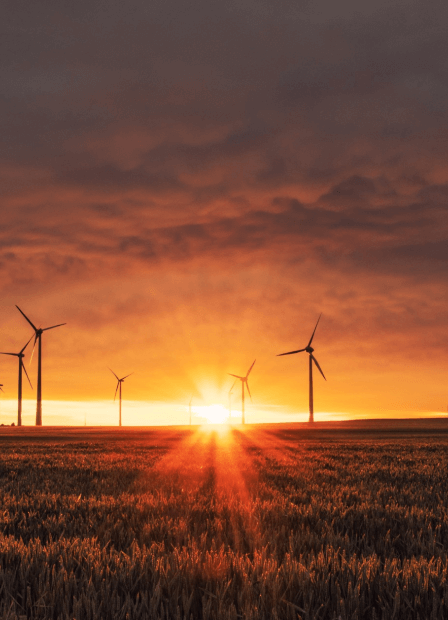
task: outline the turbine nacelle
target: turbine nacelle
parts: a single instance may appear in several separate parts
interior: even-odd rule
[[[16,304],[16,307],[25,319],[34,330],[34,344],[30,359],[31,362],[36,344],[38,343],[38,366],[37,389],[36,425],[37,427],[42,425],[42,369],[41,365],[42,363],[42,336],[43,332],[53,329],[66,324],[66,323],[54,325],[46,328],[37,328],[21,309]],[[21,357],[19,357],[20,361],[21,363]],[[24,347],[21,352],[23,353]]]
[[[318,319],[311,336],[309,341],[306,347],[298,350],[295,350],[280,354],[279,356],[291,355],[303,352],[307,352],[309,355],[309,397],[310,422],[311,424],[314,420],[313,387],[312,371],[312,367],[313,363],[319,371],[323,378],[326,380],[326,378],[317,360],[313,354],[315,349],[311,345],[319,322],[322,315],[319,315]]]
[[[108,367],[107,367],[116,378],[117,379],[117,383],[115,392],[114,397],[114,402],[115,402],[118,390],[120,389],[119,397],[120,403],[120,421],[119,425],[121,426],[121,385],[124,381],[127,378],[133,374],[133,372],[121,378],[119,378],[113,370]]]
[[[307,352],[311,357],[312,362],[314,363],[324,379],[327,380],[317,360],[313,354],[315,349],[311,345],[318,325],[322,314],[318,318],[317,322],[313,331],[310,339],[306,347],[302,349],[286,352],[287,353],[278,354],[278,356],[282,356],[295,354],[303,352]]]
[[[235,377],[235,381],[230,390],[229,391],[229,398],[235,384],[238,379],[241,381],[242,387],[242,423],[245,424],[244,413],[244,386],[245,384],[249,395],[252,402],[251,394],[248,383],[248,377],[256,361],[255,359],[254,361],[248,370],[245,376],[239,376],[228,372],[229,376]]]

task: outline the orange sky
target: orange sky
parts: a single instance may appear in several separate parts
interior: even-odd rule
[[[2,78],[0,180],[2,203],[0,214],[0,351],[18,351],[32,333],[14,306],[18,304],[37,325],[68,324],[44,335],[44,400],[100,402],[113,398],[115,383],[107,365],[121,376],[135,371],[125,384],[124,398],[153,407],[185,407],[193,393],[197,403],[226,405],[231,373],[243,374],[256,358],[250,386],[261,419],[305,416],[308,407],[306,354],[277,358],[276,353],[305,347],[320,312],[324,313],[315,336],[315,354],[329,381],[315,375],[315,411],[349,417],[420,415],[447,410],[448,186],[446,157],[447,73],[443,68],[448,7],[438,2],[431,9],[411,2],[334,3],[321,0],[298,7],[296,1],[180,4],[173,0],[162,3],[59,3],[36,7],[12,3],[6,6]],[[7,401],[16,398],[16,360],[1,356],[0,377]],[[29,372],[35,384],[35,359]],[[25,399],[35,395],[25,386]]]

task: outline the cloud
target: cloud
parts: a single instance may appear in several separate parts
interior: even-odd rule
[[[306,204],[286,196],[273,197],[259,207],[251,202],[249,193],[244,208],[230,217],[213,212],[201,220],[190,215],[183,221],[158,226],[141,206],[88,203],[68,211],[48,204],[46,217],[42,218],[43,208],[26,206],[26,219],[18,211],[10,218],[8,230],[0,234],[0,268],[9,278],[2,279],[8,286],[39,279],[39,271],[55,278],[68,276],[72,279],[87,277],[103,277],[105,271],[112,271],[119,265],[122,270],[158,266],[165,263],[183,263],[213,260],[218,265],[223,259],[238,262],[255,259],[264,263],[292,262],[312,260],[330,270],[340,269],[349,273],[353,271],[414,277],[439,278],[447,259],[447,189],[441,186],[428,187],[409,196],[401,195],[382,179],[371,179],[353,176],[329,189],[313,203]],[[136,186],[129,182],[132,192]],[[99,191],[104,190],[101,180]]]
[[[443,65],[448,7],[436,1],[429,7],[409,2],[354,3],[345,2],[212,2],[94,3],[82,1],[76,4],[48,2],[43,6],[7,3],[3,20],[5,52],[0,73],[2,154],[0,158],[0,284],[6,324],[14,334],[16,316],[7,314],[17,301],[29,303],[38,315],[66,315],[73,326],[68,356],[82,374],[84,348],[92,342],[97,353],[133,360],[134,335],[140,345],[151,350],[162,366],[150,380],[169,393],[168,369],[173,368],[187,381],[186,361],[175,360],[173,351],[186,350],[198,366],[203,352],[224,372],[228,356],[241,356],[241,365],[257,343],[268,366],[272,349],[294,340],[298,320],[312,324],[322,308],[327,320],[328,360],[339,356],[338,367],[347,378],[353,355],[372,372],[383,360],[383,339],[390,343],[397,358],[411,357],[422,340],[440,352],[446,343],[448,170],[446,165],[447,75]],[[114,336],[114,325],[120,323],[124,335]]]

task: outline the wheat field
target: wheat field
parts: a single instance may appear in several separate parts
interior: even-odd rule
[[[222,619],[437,619],[448,617],[447,547],[448,543],[448,427],[427,432],[386,429],[383,433],[343,429],[315,431],[266,426],[235,429],[83,430],[9,429],[0,433],[1,506],[0,511],[0,618],[7,619]]]

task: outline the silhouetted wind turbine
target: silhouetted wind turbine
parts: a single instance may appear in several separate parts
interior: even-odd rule
[[[45,328],[37,328],[16,304],[17,308],[27,321],[31,325],[35,332],[35,338],[32,356],[33,354],[36,343],[38,340],[38,367],[37,390],[36,426],[42,425],[42,332],[67,324],[65,323],[56,325]]]
[[[119,425],[121,428],[122,424],[122,384],[126,378],[132,375],[134,373],[131,373],[120,379],[108,366],[109,369],[116,378],[117,380],[117,384],[115,393],[114,397],[114,401],[115,401],[117,393],[118,389],[119,391]]]
[[[20,426],[22,425],[22,370],[24,371],[32,389],[32,385],[24,364],[23,362],[24,352],[29,343],[32,339],[32,336],[19,353],[10,353],[0,352],[0,354],[14,356],[18,357],[19,361],[18,382],[18,421],[17,425]]]
[[[313,423],[314,421],[313,389],[313,382],[312,363],[314,362],[320,372],[326,381],[326,378],[316,359],[313,354],[314,350],[311,346],[316,330],[322,314],[320,314],[317,322],[308,344],[304,349],[297,350],[277,355],[280,356],[289,355],[306,351],[309,355],[309,423]]]
[[[254,360],[246,375],[244,377],[228,373],[229,375],[241,380],[242,384],[242,424],[245,424],[245,415],[244,386],[246,385],[250,398],[252,401],[250,390],[248,384],[248,377],[254,365],[256,360]]]

